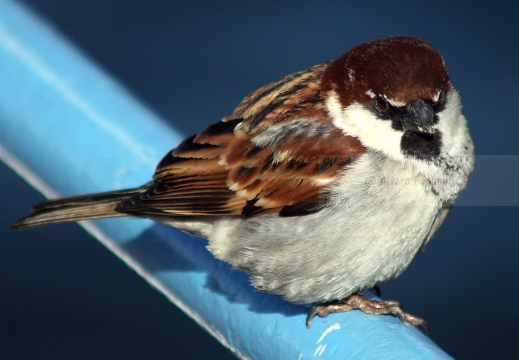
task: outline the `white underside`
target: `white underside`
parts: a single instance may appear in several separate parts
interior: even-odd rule
[[[217,221],[209,235],[209,248],[215,256],[249,273],[253,284],[260,289],[280,294],[290,301],[298,303],[311,303],[343,298],[356,291],[367,288],[399,275],[409,264],[426,240],[434,220],[441,206],[438,197],[426,192],[420,183],[393,184],[389,188],[383,179],[371,179],[374,164],[365,156],[357,167],[349,171],[336,188],[336,196],[331,206],[315,214],[302,217],[282,218],[274,214],[244,220],[227,218]],[[399,173],[395,170],[386,174],[388,180],[393,179]]]

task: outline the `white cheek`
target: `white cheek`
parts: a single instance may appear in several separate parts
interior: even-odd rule
[[[445,109],[438,114],[439,120],[437,126],[438,130],[442,133],[442,152],[450,154],[455,153],[457,147],[465,145],[470,142],[470,136],[468,133],[465,119],[461,112],[461,103],[457,90],[451,89],[447,95],[447,105]]]
[[[344,109],[340,103],[337,95],[332,91],[330,93],[326,103],[327,109],[332,119],[334,125],[343,130],[345,134],[357,137],[365,147],[376,150],[396,159],[403,159],[403,155],[401,151],[401,141],[403,133],[395,130],[391,127],[391,122],[379,119],[375,115],[358,103],[353,104]]]

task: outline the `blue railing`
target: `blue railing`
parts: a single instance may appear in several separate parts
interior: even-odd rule
[[[16,2],[0,1],[0,158],[23,178],[47,197],[60,195],[136,187],[149,180],[158,160],[181,140],[181,136],[132,98],[130,94],[96,67],[44,22]],[[450,358],[419,330],[392,317],[367,315],[357,311],[314,319],[311,330],[305,327],[306,309],[290,305],[277,296],[260,293],[251,288],[244,274],[213,258],[205,248],[205,241],[184,235],[178,231],[146,220],[113,219],[82,223],[83,227],[239,357],[257,359],[336,359],[341,358],[368,359]]]

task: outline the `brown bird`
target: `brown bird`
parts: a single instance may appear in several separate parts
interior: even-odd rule
[[[357,293],[400,275],[439,228],[469,177],[474,163],[473,144],[462,113],[459,96],[451,82],[442,57],[428,42],[413,37],[399,36],[360,44],[339,58],[287,76],[248,95],[228,117],[184,141],[160,161],[152,181],[139,188],[67,197],[48,201],[35,206],[32,213],[11,225],[14,230],[71,221],[132,215],[149,218],[208,239],[208,249],[218,258],[249,274],[252,283],[257,289],[281,295],[288,301],[298,304],[317,304],[308,315],[307,326],[314,315],[325,316],[331,312],[359,309],[367,313],[395,315],[415,325],[426,325],[422,319],[403,312],[397,302],[370,300]]]

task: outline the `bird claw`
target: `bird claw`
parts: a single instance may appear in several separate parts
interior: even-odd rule
[[[355,293],[344,299],[339,302],[324,303],[313,307],[309,312],[306,319],[306,324],[307,328],[310,328],[312,319],[317,315],[320,317],[325,317],[331,313],[346,312],[352,310],[360,310],[366,314],[385,315],[391,315],[399,318],[401,322],[407,321],[407,322],[416,327],[422,326],[427,335],[429,332],[429,326],[424,320],[420,318],[402,311],[400,303],[393,300],[375,300],[369,299],[357,293]]]

